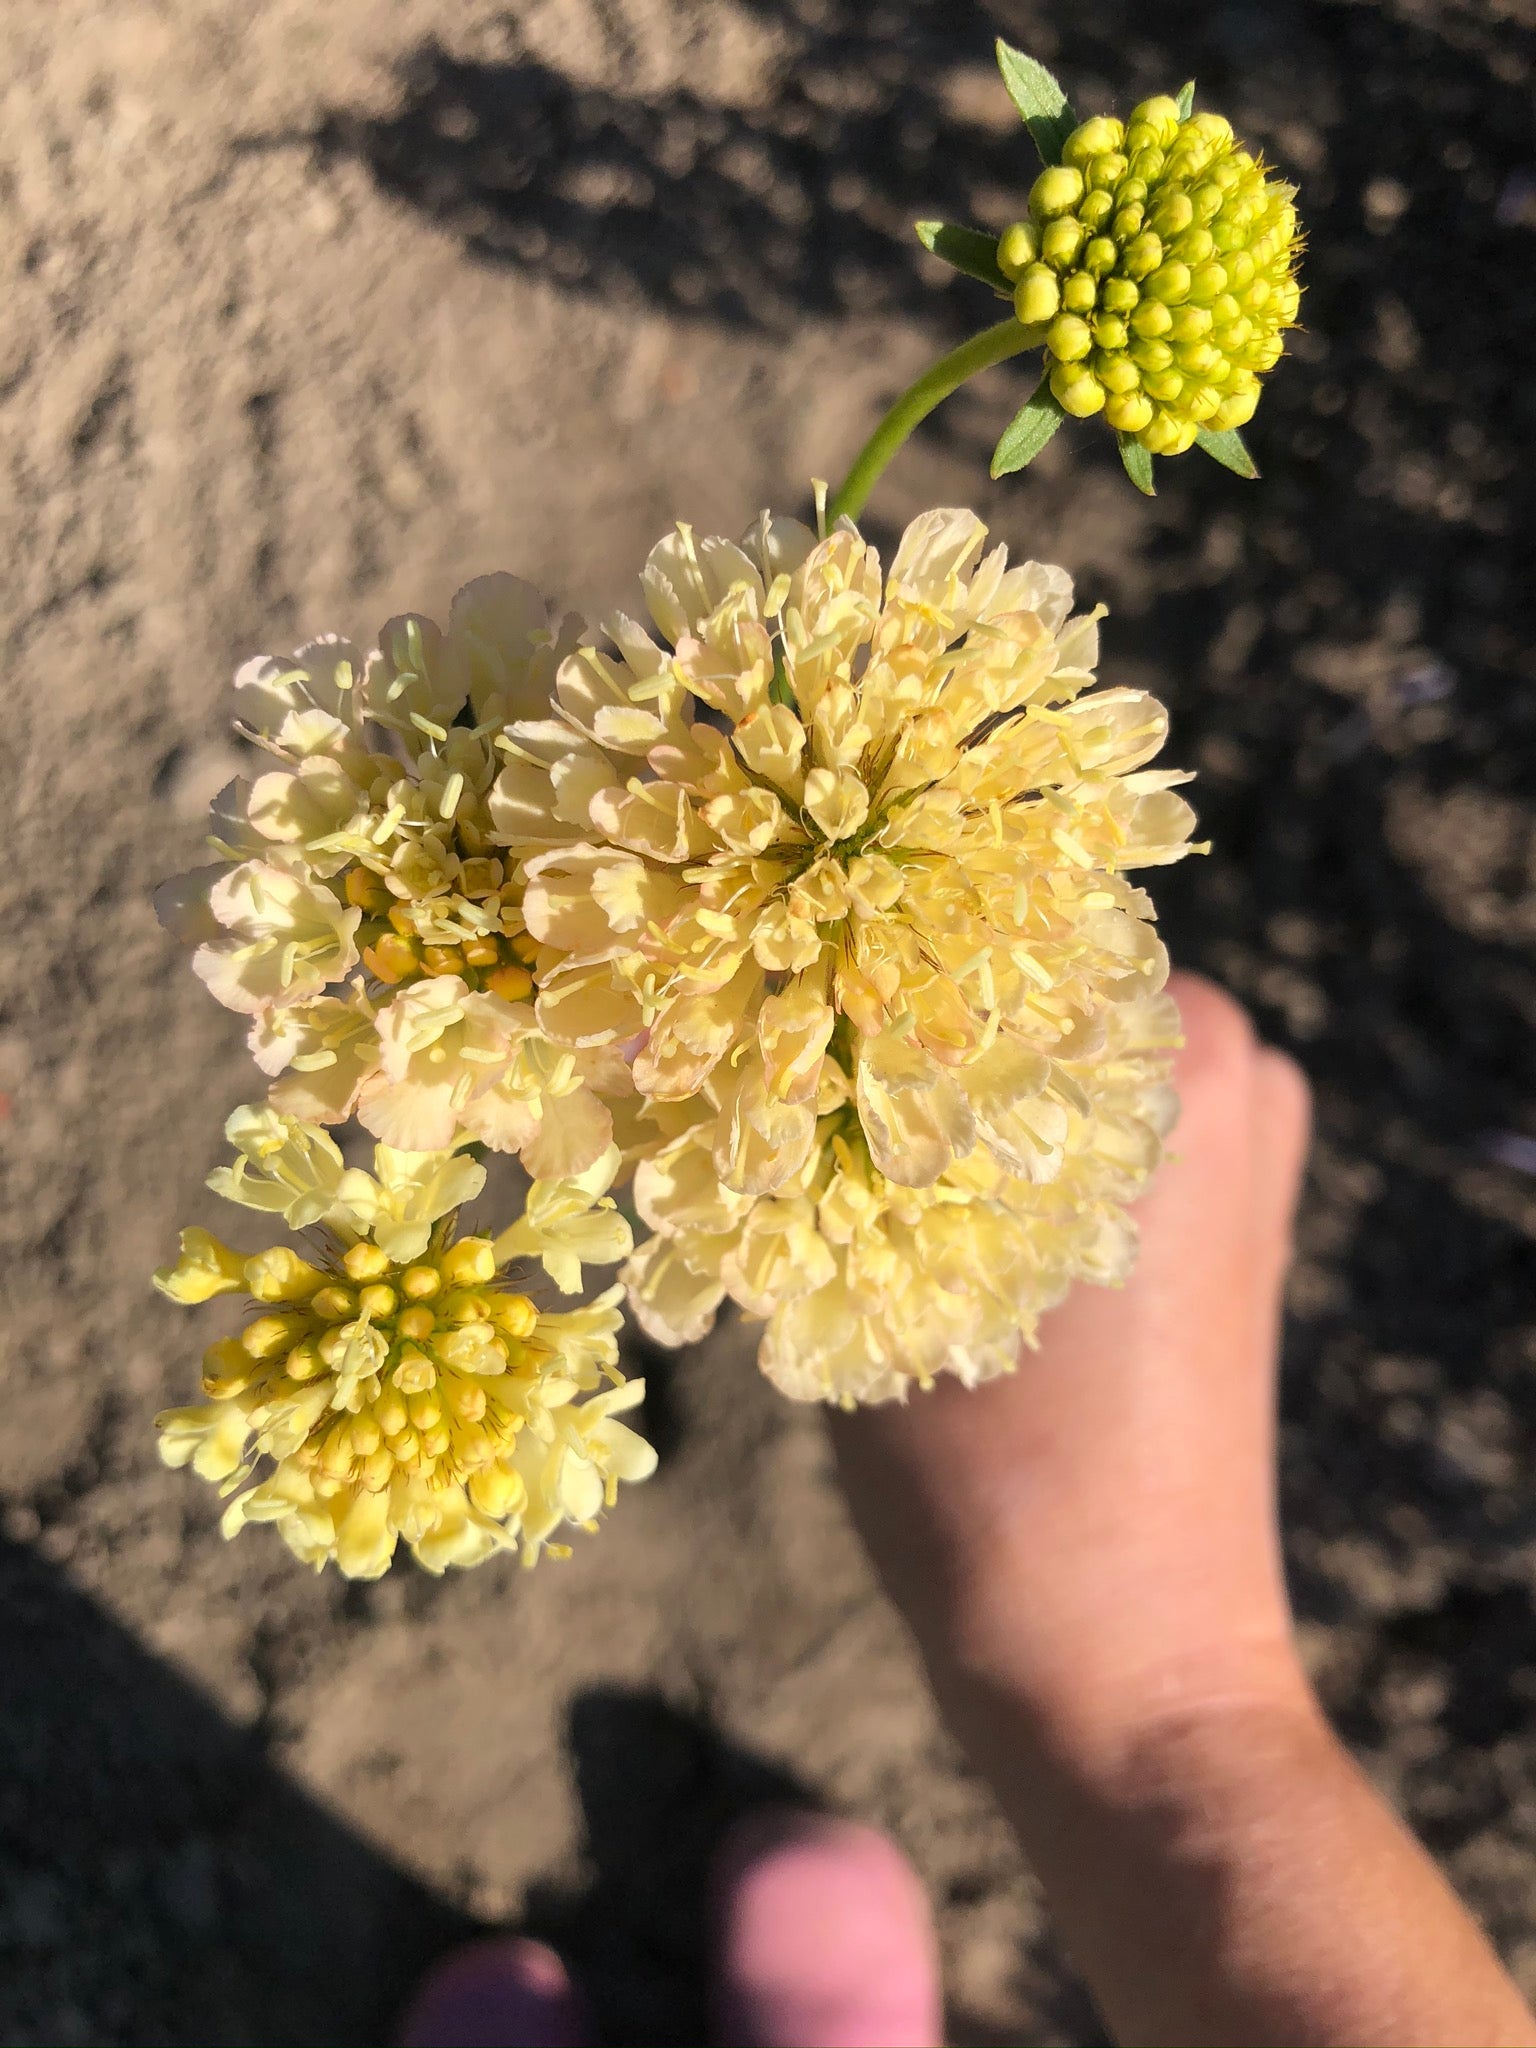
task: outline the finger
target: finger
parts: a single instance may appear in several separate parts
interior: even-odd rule
[[[417,1990],[400,2031],[405,2048],[503,2048],[510,2043],[525,2044],[525,2048],[577,2048],[592,2037],[583,2010],[560,1957],[552,1948],[528,1938],[503,1936],[477,1941],[455,1952],[434,1967]]]
[[[893,1841],[873,1828],[823,1815],[794,1812],[751,1817],[726,1844],[716,1872],[719,1955],[718,2016],[722,2041],[747,2048],[938,2048],[942,2026],[939,1969],[931,1910],[916,1874]]]

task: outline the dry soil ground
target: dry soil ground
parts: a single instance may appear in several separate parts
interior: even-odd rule
[[[662,1471],[568,1566],[433,1582],[408,1568],[368,1590],[303,1575],[261,1531],[223,1546],[206,1491],[157,1467],[150,1416],[191,1387],[198,1337],[145,1283],[219,1153],[219,1120],[251,1087],[240,1039],[155,928],[150,885],[196,856],[203,804],[237,765],[223,680],[239,658],[331,626],[363,639],[394,609],[444,607],[457,581],[503,565],[592,608],[625,596],[648,543],[678,514],[720,531],[838,471],[885,400],[938,344],[991,316],[979,287],[936,288],[906,227],[915,214],[1010,218],[1031,160],[987,59],[997,29],[1058,65],[1083,107],[1119,105],[1190,75],[1302,184],[1312,237],[1305,332],[1255,424],[1261,486],[1188,460],[1141,502],[1094,431],[1064,433],[1024,485],[985,487],[984,456],[1021,387],[997,372],[906,453],[878,504],[882,532],[923,504],[975,500],[1014,547],[1066,561],[1112,608],[1106,669],[1166,695],[1216,853],[1164,878],[1160,897],[1179,956],[1228,980],[1313,1073],[1321,1111],[1288,1356],[1285,1469],[1291,1560],[1308,1650],[1332,1709],[1536,1989],[1536,1487],[1532,1478],[1536,1201],[1536,638],[1529,599],[1536,239],[1532,0],[1096,0],[520,0],[4,0],[0,358],[6,725],[0,1047],[4,1147],[0,1607],[0,2034],[14,2043],[374,2040],[422,1955],[469,1922],[528,1920],[598,1972],[618,2038],[696,2039],[699,1873],[729,1815],[797,1787],[894,1827],[939,1900],[959,2039],[1067,2040],[1094,2028],[987,1798],[956,1763],[831,1493],[819,1423],[758,1383],[742,1329],[651,1370]]]

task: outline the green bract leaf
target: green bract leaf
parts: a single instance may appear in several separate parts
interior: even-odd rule
[[[957,225],[932,221],[920,221],[915,224],[915,233],[926,248],[954,268],[988,285],[1004,296],[1011,297],[1013,286],[998,266],[996,258],[996,238],[981,231]]]
[[[769,702],[798,711],[798,706],[793,689],[789,682],[782,649],[775,641],[773,672],[769,688]]]
[[[991,461],[990,474],[995,479],[1022,469],[1032,462],[1053,436],[1065,417],[1065,412],[1043,378],[1041,383],[1021,408],[999,440]]]
[[[1156,495],[1153,479],[1153,456],[1133,436],[1121,433],[1117,436],[1122,462],[1127,474],[1137,489],[1147,496]]]
[[[1077,123],[1061,85],[1045,67],[999,38],[996,44],[997,61],[1004,83],[1046,166],[1059,164],[1064,143]]]
[[[1260,473],[1239,431],[1233,429],[1218,431],[1201,428],[1197,435],[1197,445],[1213,459],[1246,480],[1256,480]]]
[[[1194,80],[1189,80],[1176,97],[1176,103],[1181,120],[1188,120],[1192,113],[1196,85]]]

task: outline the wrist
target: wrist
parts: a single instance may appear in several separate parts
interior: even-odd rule
[[[1130,1623],[1122,1606],[1116,1628],[1083,1628],[1073,1616],[1033,1609],[1021,1618],[1006,1597],[955,1602],[945,1625],[924,1648],[936,1688],[989,1745],[1000,1742],[1044,1768],[1108,1788],[1147,1759],[1162,1755],[1221,1762],[1226,1748],[1240,1749],[1253,1727],[1328,1732],[1297,1648],[1286,1604],[1257,1594],[1234,1608],[1191,1617],[1171,1602]]]

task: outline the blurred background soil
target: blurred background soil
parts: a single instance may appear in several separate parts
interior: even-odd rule
[[[157,1467],[150,1417],[194,1387],[199,1331],[146,1286],[220,1154],[219,1122],[253,1088],[236,1021],[213,1006],[152,920],[151,884],[197,858],[206,799],[241,765],[225,682],[237,660],[332,627],[365,641],[392,610],[444,611],[457,582],[504,566],[593,611],[628,596],[646,548],[676,515],[725,532],[839,474],[884,402],[941,346],[993,316],[983,289],[936,274],[908,231],[918,214],[1005,222],[1019,210],[1033,160],[989,62],[998,30],[1059,68],[1082,111],[1126,105],[1189,76],[1300,185],[1311,235],[1305,327],[1252,428],[1260,486],[1189,457],[1139,500],[1093,427],[1064,431],[1025,481],[986,485],[986,452],[1026,387],[998,371],[954,402],[904,455],[875,502],[880,537],[927,504],[973,501],[1015,550],[1065,562],[1111,608],[1104,674],[1163,694],[1215,852],[1158,880],[1176,956],[1225,980],[1309,1069],[1320,1107],[1287,1357],[1284,1470],[1290,1558],[1307,1651],[1331,1710],[1536,1990],[1536,1294],[1536,635],[1531,606],[1536,200],[1533,0],[1096,0],[525,0],[5,0],[0,421],[5,688],[0,1271],[0,2035],[12,2043],[377,2041],[423,1956],[475,1923],[532,1924],[597,1973],[616,2039],[698,2039],[701,1873],[720,1827],[761,1798],[818,1797],[895,1829],[939,1902],[958,2040],[1097,2039],[1007,1835],[949,1747],[831,1491],[820,1423],[760,1384],[740,1325],[676,1360],[643,1355],[662,1470],[569,1564],[435,1581],[407,1566],[374,1588],[306,1576],[263,1530],[224,1546],[209,1490]]]

